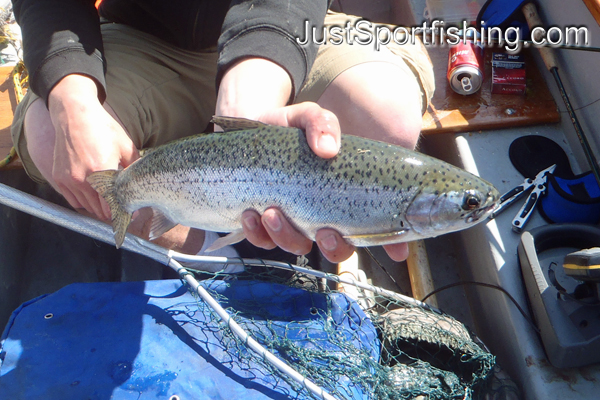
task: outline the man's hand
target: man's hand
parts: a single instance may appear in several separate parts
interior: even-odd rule
[[[314,103],[303,103],[289,106],[285,106],[290,96],[291,88],[291,80],[285,71],[277,65],[269,61],[261,59],[249,59],[236,64],[227,71],[220,85],[216,111],[216,115],[248,118],[275,125],[295,127],[305,130],[309,146],[319,157],[330,158],[339,152],[341,135],[339,121],[334,114]],[[287,251],[299,255],[308,253],[312,246],[312,241],[304,236],[293,227],[278,209],[272,208],[264,212],[262,216],[255,211],[249,210],[243,213],[242,222],[246,238],[255,246],[268,249],[278,246]],[[355,249],[344,240],[338,232],[332,229],[321,229],[317,233],[315,240],[324,256],[332,262],[340,262],[350,257]],[[409,252],[405,243],[397,245],[385,246],[386,251],[395,260],[404,260]]]
[[[45,167],[52,170],[40,171],[74,208],[83,208],[103,219],[110,219],[110,211],[106,203],[86,181],[86,177],[92,172],[109,169],[116,169],[120,166],[126,167],[139,157],[137,149],[122,127],[98,101],[96,84],[88,77],[77,75],[69,75],[61,80],[50,93],[48,107],[55,132],[54,143],[54,155],[52,164]]]

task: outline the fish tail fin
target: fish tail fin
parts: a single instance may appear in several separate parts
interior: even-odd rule
[[[119,173],[119,170],[106,170],[104,171],[94,172],[87,177],[88,182],[106,201],[110,208],[112,216],[112,224],[116,246],[118,248],[120,248],[124,241],[127,229],[131,221],[132,215],[125,210],[119,202],[116,196],[115,180]]]

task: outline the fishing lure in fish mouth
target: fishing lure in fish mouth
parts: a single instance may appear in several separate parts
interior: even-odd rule
[[[224,129],[223,133],[203,134],[182,139],[157,147],[122,171],[97,171],[88,177],[88,181],[110,205],[117,248],[122,244],[133,212],[143,207],[152,207],[155,215],[152,224],[151,239],[159,236],[178,224],[205,230],[230,233],[210,246],[212,250],[244,239],[240,215],[250,208],[261,213],[272,207],[279,208],[298,230],[313,240],[318,230],[326,227],[335,229],[350,243],[357,246],[367,246],[396,243],[431,237],[467,228],[484,220],[499,201],[499,193],[490,183],[468,172],[437,159],[398,146],[354,136],[342,135],[340,153],[331,159],[318,158],[308,146],[304,133],[301,129],[275,126],[240,118],[216,117],[212,120]]]

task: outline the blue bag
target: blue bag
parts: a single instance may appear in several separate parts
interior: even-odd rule
[[[530,0],[488,0],[482,7],[477,18],[477,29],[495,27],[501,28],[503,31],[510,27],[518,29],[521,33],[521,38],[525,40],[529,38],[530,32],[522,11],[522,7]],[[512,40],[515,38],[507,38]]]
[[[14,400],[114,399],[275,399],[312,397],[251,357],[244,344],[230,335],[229,331],[204,302],[196,300],[178,280],[144,282],[72,284],[52,294],[40,297],[24,304],[13,313],[0,341],[0,392],[3,398]],[[375,328],[357,304],[342,294],[322,294],[273,283],[237,280],[229,281],[209,280],[202,283],[233,316],[255,338],[291,364],[302,351],[317,356],[300,365],[306,369],[319,369],[336,359],[339,365],[352,360],[352,353],[369,354],[374,363],[379,361],[380,345]],[[348,397],[361,398],[362,389],[343,374],[331,378],[335,388]],[[290,351],[290,346],[301,350],[294,353]]]

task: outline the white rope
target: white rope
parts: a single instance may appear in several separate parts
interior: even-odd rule
[[[218,257],[211,256],[191,255],[181,253],[170,250],[168,254],[170,258],[179,261],[193,263],[195,262],[224,264],[238,264],[250,266],[258,266],[275,267],[326,279],[338,283],[353,285],[361,289],[370,291],[379,295],[385,296],[403,303],[420,307],[440,314],[444,313],[442,311],[418,300],[383,288],[359,281],[345,275],[342,276],[308,268],[301,267],[293,264],[270,260],[240,258]],[[187,266],[188,269],[202,272],[203,269]]]

